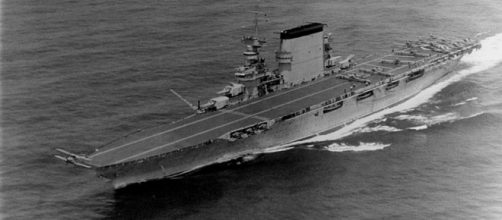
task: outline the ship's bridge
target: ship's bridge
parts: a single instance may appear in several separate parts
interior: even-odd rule
[[[265,72],[262,71],[258,72],[255,66],[250,67],[242,66],[238,68],[238,72],[237,72],[234,74],[236,78],[240,81],[252,81],[260,78],[265,76]]]

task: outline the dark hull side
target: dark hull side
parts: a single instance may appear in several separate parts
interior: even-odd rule
[[[400,78],[397,86],[393,84],[389,87],[385,83],[372,90],[372,94],[368,94],[363,97],[356,95],[343,99],[343,105],[325,109],[323,107],[315,109],[293,118],[282,121],[278,121],[268,130],[248,138],[231,141],[224,139],[218,139],[210,143],[186,148],[146,159],[96,169],[98,175],[112,181],[114,187],[119,188],[129,184],[143,182],[149,180],[177,176],[211,164],[227,161],[251,154],[257,154],[265,152],[272,147],[287,144],[294,140],[297,140],[328,131],[334,131],[346,124],[365,116],[369,115],[390,107],[412,97],[421,91],[439,81],[451,72],[454,66],[458,63],[458,58],[441,65],[427,69],[423,75],[410,81],[409,77]],[[333,94],[334,98],[341,94]]]

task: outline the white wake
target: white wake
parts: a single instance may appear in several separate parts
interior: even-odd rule
[[[390,146],[390,144],[376,143],[371,143],[359,142],[359,145],[348,145],[344,143],[339,144],[337,143],[332,144],[328,146],[324,147],[324,149],[333,152],[345,152],[350,151],[354,152],[367,151],[372,151],[381,150],[389,146]]]
[[[407,114],[396,116],[395,119],[400,120],[406,120],[411,121],[415,124],[424,125],[428,125],[428,126],[441,123],[455,121],[463,118],[459,113],[455,113],[451,112],[445,114],[433,116],[417,115],[407,115]]]
[[[355,129],[354,128],[354,133],[367,133],[380,131],[391,132],[397,132],[402,130],[400,129],[395,127],[384,125],[378,125],[373,127],[365,126],[367,127],[362,127]]]
[[[417,125],[417,126],[407,128],[407,129],[412,130],[423,130],[433,125],[435,125],[447,122],[451,122],[472,118],[480,115],[484,113],[485,112],[479,112],[466,116],[462,116],[458,113],[448,113],[441,115],[432,116],[416,115],[400,115],[396,117],[394,119],[411,121],[413,123]]]

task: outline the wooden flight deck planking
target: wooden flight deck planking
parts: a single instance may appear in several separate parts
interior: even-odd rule
[[[100,148],[88,156],[88,163],[98,167],[136,160],[199,144],[211,139],[215,139],[231,131],[283,116],[311,106],[344,94],[345,91],[349,92],[351,86],[355,86],[354,90],[366,87],[363,83],[336,78],[335,76],[328,76],[309,83],[267,95],[259,99],[255,99],[214,112],[200,114],[174,123],[153,128],[129,135]],[[382,67],[381,71],[395,76],[411,69],[408,63],[403,63],[396,65],[383,64],[379,61],[383,59],[388,60],[419,61],[426,58],[395,55],[395,53],[359,64],[345,73],[358,73],[359,68],[371,69],[377,67]],[[372,74],[368,78],[373,84],[389,77]],[[427,51],[433,54],[440,54],[431,51]]]

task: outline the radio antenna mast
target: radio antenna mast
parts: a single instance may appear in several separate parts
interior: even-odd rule
[[[265,13],[260,11],[259,9],[259,5],[257,4],[254,11],[252,11],[250,12],[255,14],[254,20],[255,36],[258,40],[259,32],[258,26],[259,20],[258,15],[261,14],[266,17],[268,15]]]

